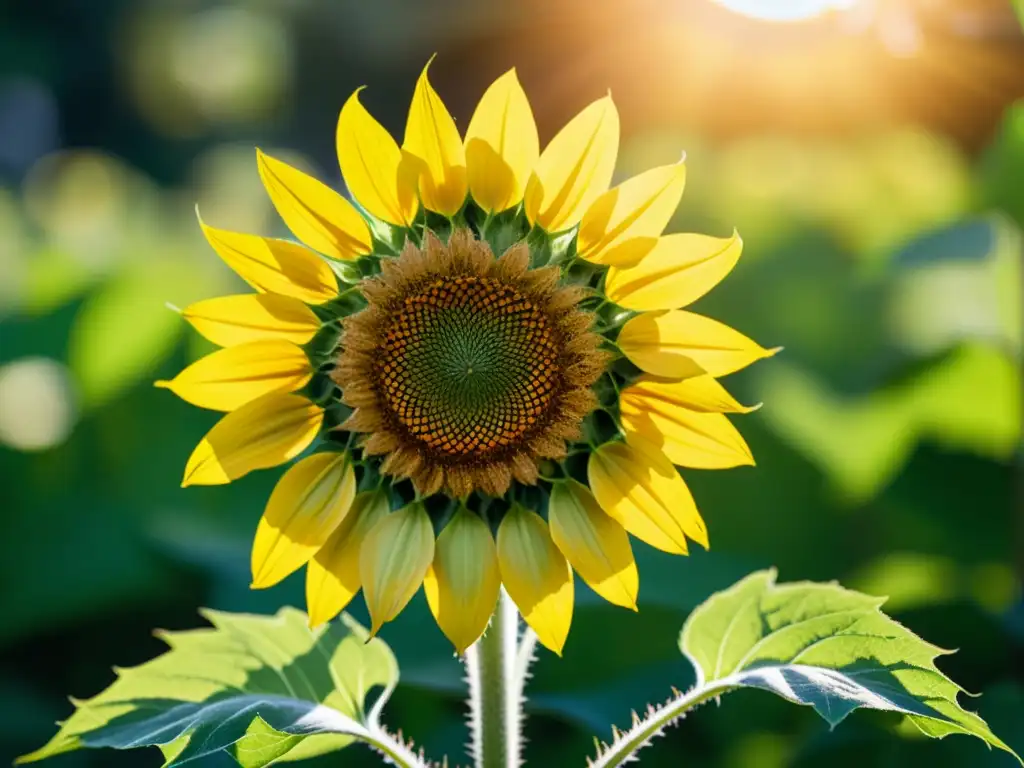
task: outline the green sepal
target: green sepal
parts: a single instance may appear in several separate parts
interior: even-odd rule
[[[338,347],[342,331],[339,323],[331,322],[323,325],[314,335],[312,339],[304,344],[303,348],[316,369],[332,359]]]
[[[516,206],[496,214],[487,215],[474,204],[466,208],[466,219],[479,238],[485,240],[496,257],[500,257],[504,252],[514,245],[524,240],[530,232],[530,225],[522,211],[522,206]]]
[[[526,237],[526,242],[530,251],[530,268],[535,269],[549,264],[553,256],[553,246],[551,238],[540,226],[534,226],[528,233]]]
[[[408,230],[403,227],[393,225],[378,218],[369,212],[353,197],[351,201],[365,220],[371,232],[372,244],[372,254],[379,256],[394,256],[399,254],[406,241]]]
[[[427,211],[424,218],[423,229],[424,233],[428,230],[434,234],[440,240],[446,243],[449,239],[454,228],[453,220],[448,217],[433,212]]]

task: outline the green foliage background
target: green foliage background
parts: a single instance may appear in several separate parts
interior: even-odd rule
[[[636,544],[641,573],[640,613],[613,609],[579,585],[577,611],[564,660],[542,654],[531,689],[528,758],[536,766],[580,759],[610,724],[693,679],[677,648],[678,629],[695,604],[754,569],[775,564],[783,580],[835,579],[868,593],[891,596],[885,610],[929,641],[960,652],[939,662],[942,670],[982,699],[968,701],[1015,750],[1024,752],[1024,531],[1020,492],[1021,227],[1024,223],[1024,126],[1022,46],[1009,5],[995,14],[1004,66],[998,84],[961,49],[956,81],[923,78],[927,98],[956,106],[980,93],[999,102],[969,130],[932,111],[871,114],[872,120],[823,129],[770,104],[728,103],[729,77],[699,99],[651,76],[614,71],[611,40],[631,39],[628,27],[597,38],[547,16],[538,3],[493,10],[458,0],[436,3],[429,15],[397,0],[366,5],[289,0],[230,3],[49,0],[0,8],[0,764],[43,743],[71,709],[64,696],[89,697],[112,680],[111,665],[135,665],[163,649],[150,630],[199,627],[198,606],[266,613],[302,602],[301,575],[266,593],[248,590],[248,545],[276,473],[262,472],[226,488],[178,489],[188,452],[215,419],[151,387],[206,350],[167,307],[242,288],[199,237],[191,206],[218,227],[283,234],[259,186],[252,146],[289,152],[327,181],[339,183],[332,145],[335,113],[354,86],[370,84],[365,101],[397,136],[418,69],[436,50],[435,83],[463,127],[486,82],[515,64],[534,103],[543,139],[614,79],[625,125],[620,177],[688,152],[689,186],[674,229],[744,234],[745,254],[733,275],[696,308],[786,352],[724,382],[743,402],[765,402],[763,410],[736,420],[759,461],[755,469],[685,473],[709,526],[713,550],[680,560]],[[967,739],[927,742],[885,715],[858,713],[833,732],[811,712],[758,692],[742,692],[689,718],[641,756],[645,765],[676,765],[683,750],[693,766],[1011,765],[1013,760]],[[386,717],[435,754],[460,754],[464,741],[461,670],[420,597],[383,633],[403,671]],[[754,32],[760,44],[795,32],[739,20],[696,0],[670,11],[681,29],[719,41]],[[159,765],[158,754],[79,753],[54,759],[56,767]],[[899,66],[899,54],[881,50],[869,88],[888,88],[878,60]],[[348,750],[346,765],[376,764],[366,750]],[[801,33],[826,36],[830,20]]]

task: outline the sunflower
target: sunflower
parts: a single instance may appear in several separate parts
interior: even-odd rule
[[[635,610],[639,580],[629,535],[668,553],[687,554],[689,539],[708,547],[707,529],[676,466],[715,469],[754,463],[747,445],[724,414],[747,412],[717,380],[773,352],[710,318],[681,310],[724,278],[740,257],[740,238],[663,233],[679,202],[686,179],[683,162],[652,169],[611,188],[619,135],[618,115],[609,95],[588,105],[541,150],[532,111],[513,69],[485,91],[463,137],[423,71],[415,88],[403,145],[399,146],[352,94],[341,110],[337,128],[338,159],[352,202],[302,171],[257,151],[258,170],[272,202],[298,242],[224,231],[199,222],[212,247],[256,292],[201,301],[183,310],[185,319],[220,348],[161,385],[198,407],[225,412],[188,459],[182,486],[225,484],[256,470],[292,462],[274,489],[256,531],[252,552],[253,588],[267,588],[306,565],[308,611],[313,625],[330,620],[362,589],[375,632],[400,613],[421,585],[441,629],[461,654],[484,631],[503,586],[544,645],[560,654],[572,620],[574,572],[609,602]]]

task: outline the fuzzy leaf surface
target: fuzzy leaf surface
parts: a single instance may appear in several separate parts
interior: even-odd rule
[[[926,642],[880,611],[883,600],[829,584],[804,582],[776,585],[774,571],[759,571],[712,597],[690,615],[681,633],[680,648],[696,669],[698,689],[711,686],[732,688],[753,687],[771,691],[795,703],[811,706],[833,727],[858,707],[901,712],[926,735],[939,738],[956,733],[976,736],[987,744],[1016,755],[977,715],[960,707],[957,696],[964,691],[937,668],[935,658],[950,653]]]
[[[388,646],[379,639],[370,639],[365,629],[344,614],[340,621],[310,631],[305,613],[286,607],[272,617],[204,611],[213,627],[160,634],[170,648],[163,655],[134,668],[120,669],[114,683],[95,697],[75,702],[76,710],[49,743],[18,761],[32,762],[81,748],[111,747],[119,750],[155,745],[163,750],[168,768],[211,757],[230,758],[244,768],[258,768],[276,762],[301,759],[341,748],[358,738],[373,743],[375,735],[381,733],[375,718],[399,679],[396,661]],[[377,686],[384,689],[367,715],[368,693]]]

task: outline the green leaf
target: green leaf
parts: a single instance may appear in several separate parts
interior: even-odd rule
[[[188,263],[153,260],[135,265],[108,281],[89,297],[77,314],[69,333],[68,347],[69,365],[78,383],[84,407],[97,407],[115,398],[148,375],[172,352],[185,324],[177,313],[168,308],[168,302],[182,307],[204,294],[203,273],[190,269]]]
[[[963,690],[938,670],[934,658],[948,652],[926,642],[878,610],[885,600],[847,590],[835,584],[795,583],[777,586],[773,570],[754,573],[727,590],[716,594],[691,614],[682,631],[680,648],[697,670],[697,689],[712,687],[730,689],[753,687],[771,691],[795,703],[812,706],[832,727],[860,707],[903,713],[924,734],[939,738],[956,733],[974,735],[988,744],[1015,754],[989,728],[980,717],[959,707],[957,696]]]
[[[929,232],[906,245],[893,259],[891,301],[887,313],[894,340],[909,351],[919,355],[932,354],[962,340],[996,343],[1014,352],[1020,351],[1022,340],[1021,234],[1015,223],[1002,214],[960,221],[946,228]]]
[[[258,768],[280,760],[300,759],[342,748],[358,738],[381,750],[399,765],[418,766],[422,764],[406,747],[386,734],[377,719],[399,677],[396,661],[388,646],[344,614],[339,622],[310,631],[306,614],[286,607],[273,617],[205,611],[212,628],[160,634],[171,650],[135,668],[117,670],[118,680],[94,698],[75,702],[76,710],[46,746],[19,759],[24,764],[81,748],[111,747],[121,749],[160,745],[169,767],[210,756],[229,756],[244,768]],[[367,696],[376,686],[384,688],[367,713]]]
[[[906,461],[919,436],[916,414],[907,397],[901,391],[881,390],[860,398],[844,397],[828,389],[824,383],[810,373],[774,360],[772,366],[760,373],[758,398],[773,405],[763,413],[772,429],[800,451],[826,474],[845,498],[852,502],[861,502],[871,498],[895,476]]]
[[[760,374],[759,399],[772,404],[763,414],[773,429],[825,472],[849,502],[862,502],[871,498],[899,472],[920,440],[932,440],[955,449],[965,449],[1002,461],[1009,460],[1016,450],[1020,433],[1021,405],[1019,395],[1022,377],[1015,357],[990,344],[972,343],[960,345],[930,367],[892,386],[858,397],[839,395],[810,373],[778,361]]]
[[[712,596],[692,612],[681,632],[680,649],[695,668],[696,684],[684,694],[673,688],[673,697],[660,706],[649,706],[642,718],[634,712],[632,726],[623,732],[613,727],[613,742],[598,745],[598,755],[587,764],[592,768],[611,768],[627,763],[667,727],[703,703],[736,689],[755,688],[771,691],[795,703],[812,707],[833,727],[855,709],[866,708],[902,713],[924,735],[940,738],[955,733],[973,735],[1023,761],[975,714],[962,709],[956,699],[963,690],[938,670],[934,658],[947,652],[927,643],[880,611],[883,600],[834,585],[802,582],[776,586],[774,569],[753,573],[731,587]]]

